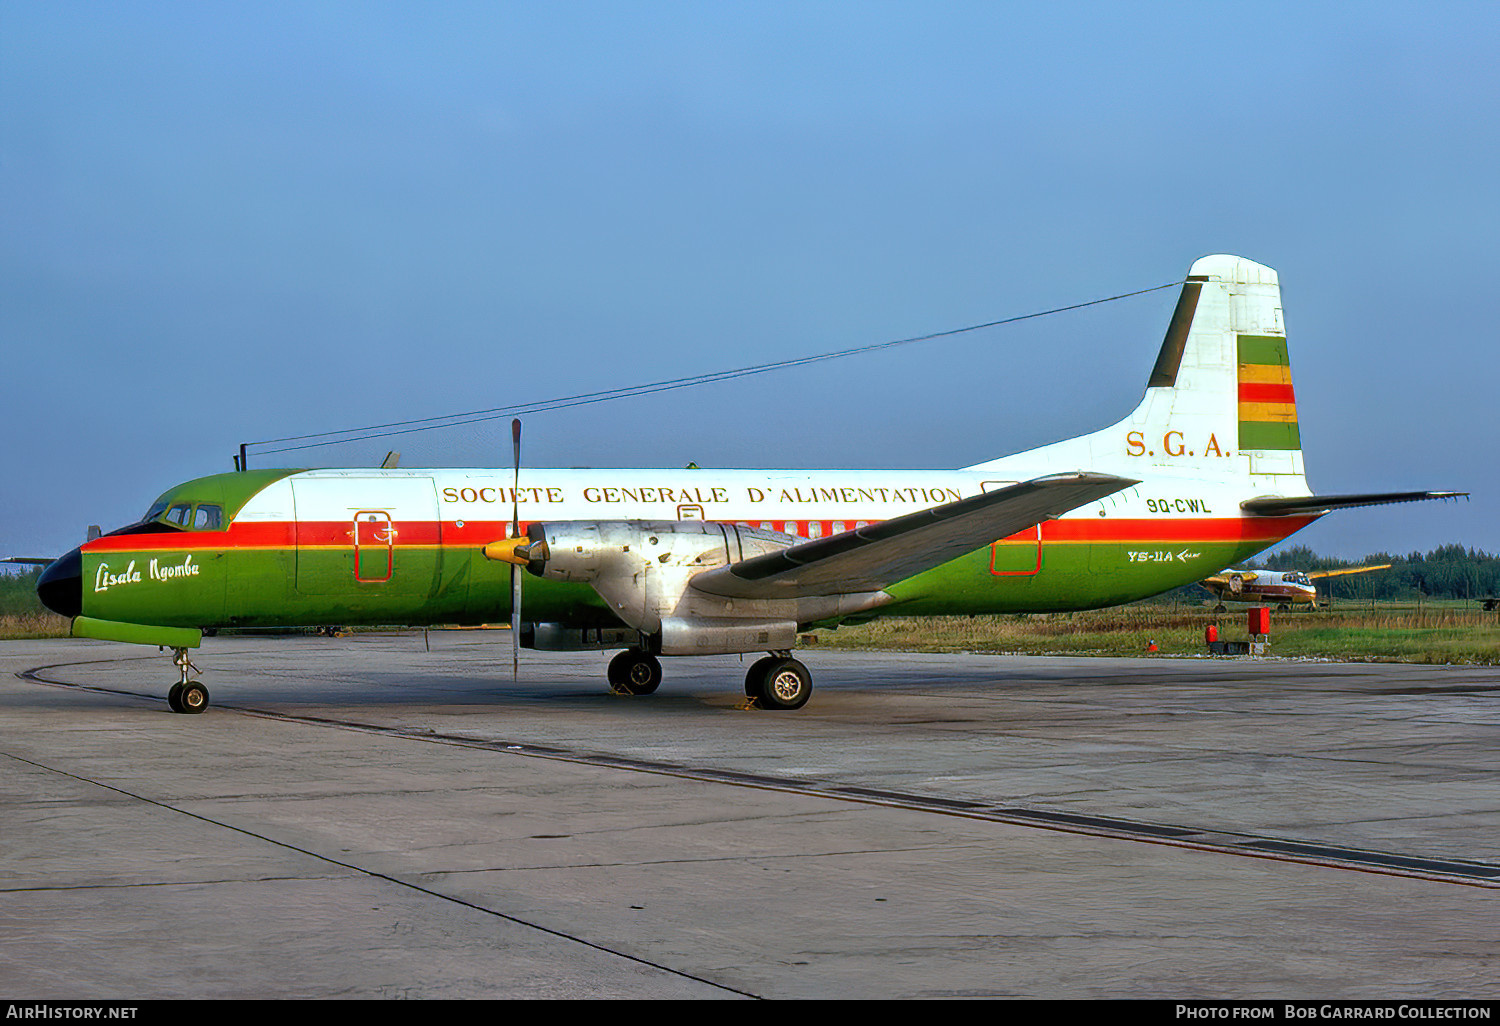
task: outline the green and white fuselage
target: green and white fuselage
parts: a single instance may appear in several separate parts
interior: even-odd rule
[[[162,516],[219,506],[221,527],[109,535],[82,547],[83,615],[104,620],[198,628],[340,624],[473,624],[504,621],[511,615],[508,565],[484,558],[483,546],[509,535],[512,495],[509,470],[267,471],[218,475],[186,483],[161,496]],[[1218,481],[1164,474],[890,586],[882,614],[933,615],[1081,609],[1116,604],[1168,590],[1260,551],[1311,519],[1239,516],[1240,495]],[[532,522],[701,520],[739,524],[800,539],[828,537],[1056,471],[1016,459],[978,471],[524,470],[516,502],[523,531]],[[526,577],[524,605],[528,618],[558,622],[611,623],[615,617],[589,585]]]

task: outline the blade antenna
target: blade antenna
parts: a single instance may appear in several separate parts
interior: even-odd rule
[[[513,657],[513,682],[518,681],[519,659],[519,635],[521,619],[521,566],[511,562],[510,568],[511,602],[511,622]],[[517,417],[512,423],[514,476],[512,495],[512,520],[510,530],[510,538],[519,537],[518,495],[521,452],[521,422]]]

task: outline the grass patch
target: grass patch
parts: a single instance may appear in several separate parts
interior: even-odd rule
[[[0,640],[21,640],[70,637],[70,620],[46,611],[0,615]]]
[[[818,632],[816,645],[827,649],[948,653],[1073,654],[1108,656],[1140,656],[1152,641],[1163,655],[1205,655],[1205,626],[1216,623],[1222,640],[1242,640],[1247,637],[1244,611],[1215,615],[1206,608],[1146,603],[1086,612],[962,617],[889,618],[861,626]],[[1500,665],[1500,614],[1478,610],[1474,603],[1444,603],[1375,605],[1272,615],[1270,655],[1356,661]],[[45,611],[0,615],[0,641],[69,637],[69,620]]]
[[[862,650],[1135,656],[1145,654],[1150,643],[1168,655],[1206,655],[1205,627],[1217,623],[1221,640],[1247,639],[1245,612],[1216,614],[1206,609],[1141,604],[1087,612],[941,618],[893,618],[819,634],[817,645],[839,650]],[[1269,654],[1288,657],[1308,657],[1355,661],[1375,660],[1441,664],[1454,663],[1500,664],[1500,616],[1456,603],[1422,607],[1400,606],[1272,614]]]

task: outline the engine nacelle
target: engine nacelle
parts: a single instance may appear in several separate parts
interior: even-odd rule
[[[639,633],[633,629],[621,627],[579,626],[553,622],[521,623],[519,643],[522,648],[543,651],[596,651],[629,648],[639,644]]]
[[[486,547],[486,555],[525,564],[529,573],[552,580],[591,585],[621,622],[639,634],[639,646],[665,656],[790,650],[801,625],[859,613],[890,600],[884,593],[758,598],[730,597],[693,589],[692,578],[714,568],[782,550],[801,540],[791,535],[708,521],[569,521],[530,524],[525,541],[516,538]],[[580,644],[569,633],[536,632],[536,646]]]
[[[687,576],[728,563],[779,550],[797,541],[793,536],[704,521],[570,521],[529,525],[527,534],[530,544],[516,554],[526,554],[528,571],[537,576],[560,581],[594,583],[602,577],[637,573],[649,569],[681,568],[689,571]]]
[[[791,620],[775,621],[723,618],[698,618],[664,617],[659,635],[654,639],[657,652],[664,655],[692,655],[791,650],[796,644],[797,623]]]

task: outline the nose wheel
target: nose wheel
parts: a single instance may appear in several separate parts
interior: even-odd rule
[[[168,703],[173,711],[179,713],[201,713],[209,705],[209,693],[205,686],[196,681],[183,684],[174,684],[168,694]]]
[[[169,707],[176,713],[201,713],[209,706],[209,692],[201,682],[188,679],[190,672],[197,673],[197,668],[189,661],[186,648],[176,648],[174,652],[173,661],[180,669],[180,680],[169,689],[168,696]]]

